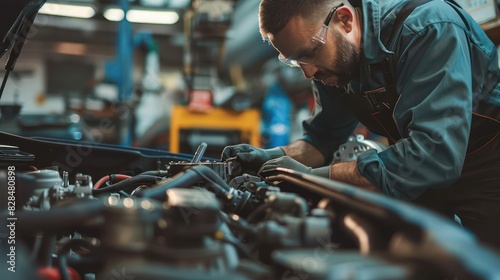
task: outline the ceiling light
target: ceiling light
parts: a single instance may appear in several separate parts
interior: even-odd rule
[[[70,17],[81,18],[90,18],[95,15],[95,11],[91,6],[75,5],[60,4],[52,3],[45,3],[40,10],[39,13],[44,14],[50,15]]]
[[[179,15],[175,12],[171,11],[162,11],[140,10],[136,10],[132,9],[127,12],[126,17],[128,21],[135,23],[140,23],[163,24],[172,24],[176,23],[179,19]]]
[[[116,8],[110,8],[106,10],[103,15],[107,20],[112,21],[121,21],[124,17],[124,12],[122,9]]]
[[[127,12],[126,17],[129,22],[136,23],[162,24],[175,24],[179,20],[179,16],[176,12],[172,11],[166,11],[135,9],[131,9]],[[108,8],[103,14],[106,19],[110,21],[121,21],[124,17],[124,13],[122,9],[118,8]]]

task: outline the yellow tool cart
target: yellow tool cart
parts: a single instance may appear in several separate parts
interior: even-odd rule
[[[247,109],[242,111],[238,111],[222,108],[214,107],[209,110],[204,112],[192,110],[185,106],[179,105],[173,105],[171,113],[170,136],[170,152],[177,153],[193,153],[196,147],[202,142],[206,142],[215,154],[211,154],[207,148],[206,156],[220,156],[223,146],[243,143],[247,143],[256,146],[260,146],[260,111],[256,109]]]

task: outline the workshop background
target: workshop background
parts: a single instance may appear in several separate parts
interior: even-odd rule
[[[0,102],[1,110],[0,124],[2,131],[24,136],[46,137],[167,150],[176,153],[194,153],[201,141],[209,144],[205,156],[219,157],[223,146],[244,142],[263,147],[284,145],[301,136],[301,121],[309,116],[313,104],[309,81],[304,78],[300,70],[280,65],[275,50],[261,39],[258,29],[258,8],[259,0],[49,0],[41,9],[31,29],[21,55],[6,85]],[[458,2],[470,12],[496,44],[500,44],[500,19],[498,15],[498,3],[493,0],[477,1],[463,1]],[[361,127],[357,132],[367,138],[384,142]],[[7,54],[0,62],[5,65]],[[7,73],[2,69],[0,75]]]

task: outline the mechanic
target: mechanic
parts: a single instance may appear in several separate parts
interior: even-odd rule
[[[261,36],[279,52],[279,60],[291,66],[300,67],[306,78],[312,79],[316,104],[311,118],[303,122],[304,138],[282,147],[262,149],[245,144],[225,147],[221,159],[235,158],[246,172],[261,172],[280,166],[333,179],[427,207],[450,217],[458,216],[463,226],[473,232],[485,243],[500,249],[500,72],[496,48],[478,24],[462,9],[454,3],[441,0],[388,1],[376,0],[355,0],[341,2],[337,0],[261,0],[259,18]],[[369,150],[359,155],[355,161],[332,163],[332,155],[352,133],[359,122],[378,134],[387,137],[391,145],[383,151]]]

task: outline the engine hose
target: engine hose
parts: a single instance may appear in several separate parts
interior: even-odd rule
[[[212,183],[212,184],[217,190],[216,189],[218,195],[221,194],[225,194],[231,191],[231,187],[219,176],[220,175],[210,168],[206,166],[201,166],[201,165],[191,169],[191,171],[193,171],[197,173],[208,182]],[[205,168],[200,168],[203,167]]]
[[[107,181],[115,179],[113,180],[116,180],[121,181],[132,177],[127,175],[121,174],[110,174],[112,175],[107,175],[103,177],[94,184],[93,189],[98,189],[102,187]]]
[[[71,280],[69,274],[67,265],[66,258],[64,255],[60,255],[57,262],[57,265],[60,275],[61,280]]]
[[[56,235],[50,232],[45,232],[41,237],[40,244],[41,242],[40,247],[36,253],[37,266],[42,267],[48,267],[52,265],[52,252],[56,243]]]
[[[217,173],[208,167],[203,165],[198,165],[187,169],[171,178],[172,179],[164,184],[160,185],[153,189],[147,190],[138,195],[147,198],[151,198],[163,200],[166,198],[165,193],[168,189],[177,188],[188,188],[192,186],[201,180],[206,180],[212,182],[217,191],[216,195],[224,194],[230,191],[230,188],[225,181],[224,182]]]
[[[97,189],[93,189],[92,192],[93,195],[98,195],[104,193],[115,192],[129,188],[134,187],[134,188],[142,184],[156,184],[161,178],[155,176],[147,175],[138,175],[121,181],[114,184],[106,187],[102,187]]]
[[[169,175],[169,171],[165,170],[149,170],[151,171],[146,171],[139,174],[137,175],[149,175],[161,177],[165,177]]]
[[[71,280],[68,270],[66,255],[70,252],[73,247],[83,247],[90,250],[95,249],[95,246],[88,241],[83,239],[71,239],[66,243],[62,246],[59,252],[58,260],[57,264],[60,275],[62,280]]]
[[[28,234],[32,235],[41,231],[56,231],[66,229],[70,227],[80,225],[87,220],[96,217],[105,207],[103,201],[99,200],[87,200],[81,199],[74,201],[76,202],[61,207],[57,207],[46,211],[20,211],[16,212],[17,219],[16,230],[21,234]],[[9,213],[3,212],[1,218],[6,221]]]

